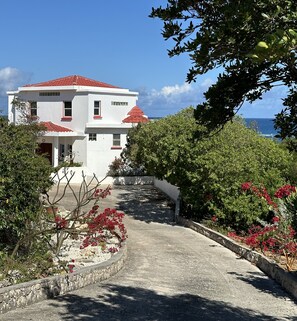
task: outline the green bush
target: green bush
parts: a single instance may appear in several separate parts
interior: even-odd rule
[[[129,143],[125,152],[126,156],[138,163],[142,163],[147,171],[158,178],[165,179],[170,183],[179,187],[185,203],[190,204],[198,219],[214,215],[224,224],[232,225],[236,228],[244,228],[258,218],[265,219],[269,209],[265,203],[255,198],[245,197],[241,191],[241,184],[250,180],[255,184],[265,186],[270,194],[274,192],[276,188],[284,184],[289,165],[292,161],[292,156],[276,142],[260,136],[253,130],[246,127],[241,119],[227,123],[223,130],[205,137],[205,128],[197,125],[193,116],[193,109],[189,108],[173,116],[169,116],[158,121],[145,124],[129,133]],[[198,140],[194,137],[204,137]]]
[[[48,189],[51,185],[50,179],[51,167],[47,159],[35,153],[37,146],[37,139],[40,128],[36,125],[17,125],[9,124],[4,120],[0,119],[0,124],[0,249],[12,250],[20,239],[26,239],[26,235],[30,235],[35,226],[38,221],[41,208],[40,193]],[[24,242],[24,247],[28,251],[31,244]]]

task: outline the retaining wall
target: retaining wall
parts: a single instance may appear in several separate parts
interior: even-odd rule
[[[105,280],[116,274],[123,266],[127,255],[127,248],[125,243],[120,251],[114,255],[108,260],[98,264],[80,269],[74,273],[50,277],[42,279],[27,282],[2,288],[0,290],[0,314],[7,312],[16,308],[22,307],[47,299],[52,298],[91,284]]]
[[[154,183],[154,177],[152,176],[121,176],[117,177],[113,177],[113,184],[116,185],[153,185]]]
[[[180,192],[178,187],[173,185],[169,183],[165,180],[159,180],[155,178],[154,181],[154,186],[156,187],[169,196],[172,200],[176,202],[178,200]]]

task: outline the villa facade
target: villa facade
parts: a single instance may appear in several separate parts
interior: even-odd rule
[[[148,119],[137,105],[138,93],[98,81],[75,75],[30,85],[19,87],[17,91],[8,91],[8,117],[10,122],[16,123],[20,121],[21,114],[14,104],[15,99],[27,105],[30,116],[44,125],[46,131],[40,139],[40,152],[46,153],[52,165],[56,166],[61,162],[67,160],[80,163],[90,173],[94,173],[100,178],[105,177],[108,171],[108,167],[115,158],[119,156],[126,143],[126,137],[129,129],[137,123],[149,121]]]

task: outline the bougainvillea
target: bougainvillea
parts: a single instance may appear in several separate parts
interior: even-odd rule
[[[279,198],[281,199],[286,197],[290,195],[291,193],[295,193],[296,191],[296,187],[294,186],[289,185],[285,185],[281,187],[275,192],[274,196],[277,198]]]
[[[292,227],[287,225],[286,222],[279,218],[274,217],[272,221],[274,223],[265,226],[255,225],[250,228],[246,236],[239,236],[234,232],[227,233],[229,237],[246,244],[254,250],[260,250],[264,255],[268,252],[277,259],[282,255],[285,259],[286,269],[290,271],[294,269],[294,264],[297,259],[297,242],[295,238],[296,233]]]
[[[60,216],[62,215],[56,215],[55,218],[56,228],[59,229],[65,229],[67,227],[68,223],[66,219],[62,217]]]
[[[296,212],[295,207],[289,208],[289,206],[293,202],[289,200],[296,192],[295,186],[289,185],[285,185],[277,189],[274,195],[276,201],[270,196],[264,186],[258,187],[251,182],[246,182],[241,185],[241,190],[245,193],[251,192],[254,195],[265,200],[275,214],[271,219],[271,223],[267,223],[263,226],[259,225],[252,225],[245,236],[239,236],[234,232],[228,234],[228,236],[238,241],[243,242],[253,249],[258,249],[265,254],[268,250],[272,255],[285,257],[287,270],[292,270],[294,264],[297,259],[297,246],[296,233],[292,225],[294,222],[294,216]],[[294,215],[289,215],[291,211]]]
[[[99,205],[101,200],[111,194],[111,187],[104,188],[99,188],[99,183],[94,187],[89,187],[92,185],[85,182],[80,190],[81,192],[75,195],[73,189],[71,189],[77,204],[71,211],[46,211],[47,215],[47,221],[52,228],[47,228],[45,232],[55,237],[51,238],[51,244],[53,252],[58,256],[65,240],[68,239],[81,240],[80,249],[84,249],[89,246],[100,247],[103,252],[116,253],[121,246],[123,241],[127,239],[127,232],[123,221],[124,213],[110,208],[101,209]],[[48,198],[48,202],[51,208],[56,208],[57,202],[50,202]],[[68,270],[72,272],[74,266],[73,261],[68,264]],[[53,198],[60,200],[56,194]],[[62,193],[65,194],[65,189]]]
[[[249,191],[259,198],[262,198],[266,200],[267,204],[271,206],[276,209],[277,207],[277,205],[272,199],[268,193],[265,187],[263,186],[258,187],[252,184],[254,183],[250,182],[246,182],[241,185],[241,187],[242,191],[246,192]]]
[[[87,226],[86,235],[80,248],[84,248],[88,246],[106,246],[106,244],[110,238],[115,237],[118,241],[119,246],[121,246],[121,243],[126,240],[127,236],[127,232],[123,222],[124,214],[123,212],[118,211],[115,209],[106,208],[103,212],[99,213],[99,206],[95,205],[88,213],[86,217]],[[110,252],[115,252],[114,250],[110,250]]]

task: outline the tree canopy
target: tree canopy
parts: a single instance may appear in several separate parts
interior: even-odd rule
[[[284,101],[284,109],[276,116],[275,125],[279,130],[281,138],[297,136],[297,94],[296,90],[297,70],[296,57],[297,35],[297,2],[293,0],[247,0],[243,1],[237,0],[169,0],[166,7],[153,8],[150,17],[159,18],[164,22],[162,35],[166,40],[171,39],[174,43],[173,48],[168,51],[170,57],[182,54],[188,53],[193,65],[187,75],[187,82],[196,81],[197,76],[219,67],[223,68],[223,72],[219,75],[216,83],[209,88],[205,95],[205,102],[197,106],[195,113],[196,120],[211,130],[222,126],[238,112],[244,102],[253,102],[275,86],[283,85],[288,87],[288,93]]]
[[[179,187],[184,201],[192,206],[199,215],[214,213],[226,223],[250,223],[263,212],[263,199],[259,204],[259,199],[251,200],[249,196],[242,195],[240,189],[241,184],[248,181],[265,186],[269,192],[274,192],[276,188],[284,184],[287,178],[288,168],[292,160],[292,156],[276,142],[260,136],[253,130],[246,127],[240,118],[236,118],[233,123],[229,122],[218,134],[198,140],[194,138],[197,131],[203,134],[207,130],[202,126],[197,124],[193,116],[194,108],[188,108],[176,114],[131,129],[128,134],[128,143],[123,153],[124,157],[137,166],[143,165],[148,173]]]

